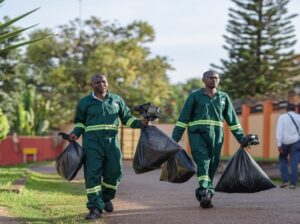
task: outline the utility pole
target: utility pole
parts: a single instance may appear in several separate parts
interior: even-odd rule
[[[79,25],[79,33],[81,33],[82,27],[82,0],[78,0],[79,4],[78,11]]]
[[[78,13],[80,14],[78,15],[80,22],[82,19],[82,0],[78,0],[79,2],[79,6],[78,11],[79,9]]]

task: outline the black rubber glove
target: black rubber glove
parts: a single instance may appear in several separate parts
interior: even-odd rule
[[[250,147],[248,146],[256,145],[260,144],[260,142],[257,135],[253,134],[250,134],[246,135],[243,139],[241,143],[241,147]]]

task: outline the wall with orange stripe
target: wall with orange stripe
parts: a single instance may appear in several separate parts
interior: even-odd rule
[[[277,121],[279,115],[285,112],[285,109],[278,110],[274,110],[272,102],[268,101],[263,103],[263,112],[257,113],[250,113],[250,106],[246,105],[242,105],[242,113],[239,117],[241,124],[245,134],[258,134],[261,144],[257,146],[253,146],[249,151],[253,157],[270,158],[276,159],[278,156],[278,151],[275,136]],[[238,149],[239,145],[232,134],[230,132],[227,126],[225,124],[224,131],[224,143],[222,153],[223,156],[231,156]]]

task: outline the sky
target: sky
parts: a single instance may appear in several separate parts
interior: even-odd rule
[[[189,79],[202,77],[203,72],[211,68],[210,64],[212,63],[220,65],[220,58],[227,58],[227,53],[222,47],[225,42],[222,35],[226,34],[226,27],[228,20],[228,8],[234,6],[230,0],[124,0],[28,0],[24,1],[20,0],[6,0],[0,9],[1,17],[8,15],[11,19],[33,9],[40,7],[39,10],[14,25],[25,27],[38,23],[37,28],[54,28],[59,25],[66,24],[75,18],[87,19],[91,16],[96,16],[103,20],[114,22],[117,21],[122,25],[126,25],[136,20],[140,20],[148,22],[154,28],[156,35],[155,42],[146,45],[150,48],[153,55],[166,56],[170,64],[174,67],[175,71],[169,71],[168,76],[172,85],[181,82],[185,82]],[[294,48],[297,53],[300,53],[300,15],[291,21],[295,27],[298,41]],[[300,0],[291,0],[288,6],[289,13],[296,13],[300,8]]]

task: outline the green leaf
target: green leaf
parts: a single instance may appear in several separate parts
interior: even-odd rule
[[[0,54],[1,54],[7,51],[20,47],[24,45],[30,44],[44,39],[50,36],[46,36],[46,37],[41,38],[29,41],[24,42],[14,45],[8,47],[0,50]]]
[[[16,36],[20,33],[29,29],[37,25],[38,24],[22,29],[11,32],[1,35],[0,36],[0,42],[1,42],[12,37]]]
[[[0,30],[2,30],[11,25],[17,21],[36,11],[40,8],[37,8],[33,10],[26,13],[11,20],[0,25]]]

